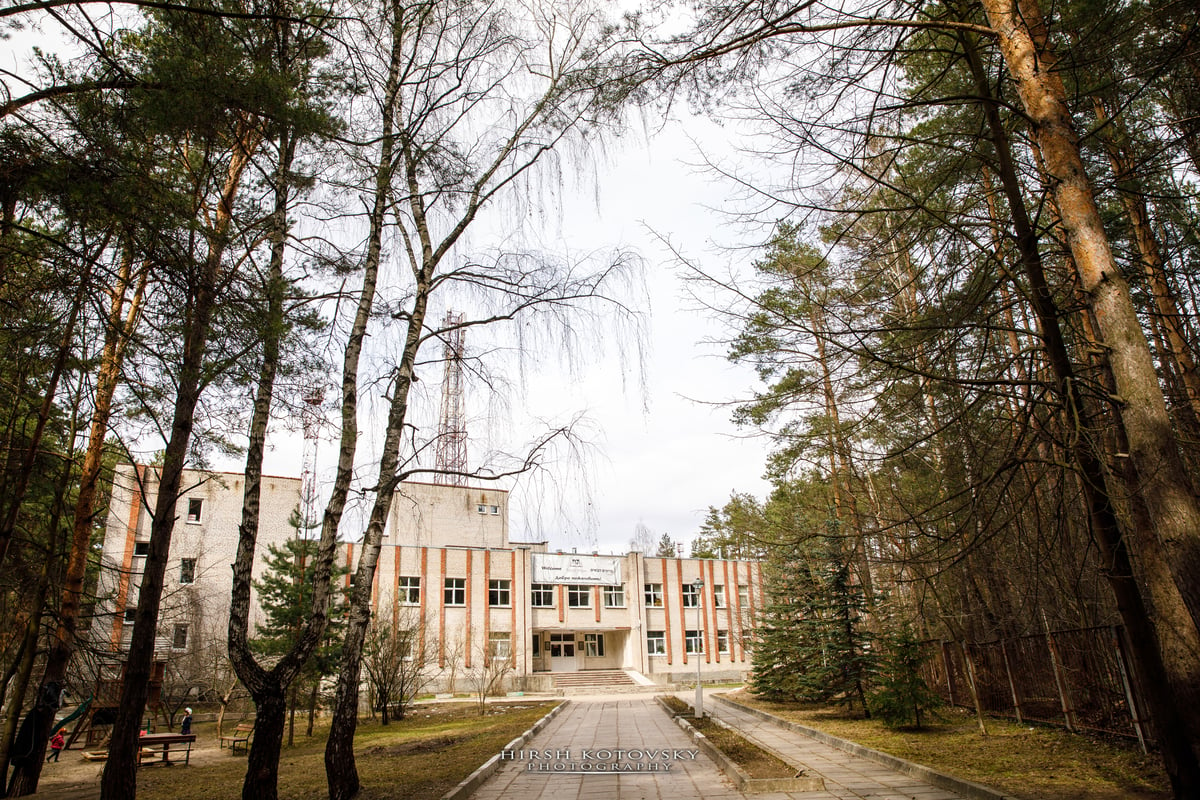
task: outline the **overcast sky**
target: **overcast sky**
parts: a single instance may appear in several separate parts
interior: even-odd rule
[[[603,176],[596,195],[568,203],[563,220],[564,235],[576,246],[625,246],[637,250],[644,257],[650,310],[644,387],[638,387],[633,365],[628,365],[624,387],[613,357],[589,371],[583,381],[558,386],[560,405],[587,410],[601,429],[602,455],[595,460],[592,493],[594,520],[581,515],[574,520],[581,529],[561,531],[552,544],[584,547],[593,533],[601,550],[624,550],[639,521],[658,535],[669,533],[674,539],[689,541],[699,529],[708,506],[721,506],[734,490],[764,495],[765,442],[733,426],[728,401],[745,396],[756,385],[752,370],[728,363],[719,340],[727,336],[723,323],[690,299],[675,255],[662,239],[678,251],[719,274],[753,257],[753,253],[727,251],[723,246],[739,239],[725,213],[735,201],[731,190],[709,172],[697,169],[699,143],[716,157],[725,152],[727,131],[690,117],[652,133],[648,142],[631,139],[611,151],[600,168]],[[514,513],[514,536],[520,534],[521,516]]]
[[[733,490],[764,495],[763,471],[766,444],[733,427],[727,402],[745,395],[755,383],[752,371],[727,363],[723,347],[705,341],[727,336],[721,323],[689,301],[675,256],[662,240],[715,272],[744,266],[754,253],[732,256],[717,245],[739,243],[739,234],[726,227],[734,193],[711,174],[697,169],[701,149],[719,158],[728,151],[729,131],[679,112],[687,119],[626,136],[591,154],[578,179],[563,179],[543,221],[542,241],[578,253],[626,248],[642,256],[645,272],[646,339],[642,364],[632,352],[623,359],[612,342],[569,372],[551,358],[528,373],[520,409],[528,416],[561,420],[579,413],[586,415],[595,445],[585,463],[571,466],[572,475],[582,471],[586,479],[566,478],[549,488],[562,496],[546,501],[547,481],[532,481],[512,493],[511,532],[513,539],[548,538],[554,547],[623,552],[639,523],[686,543],[697,533],[709,505],[721,506]],[[270,474],[300,476],[302,442],[298,431],[275,429],[265,467]],[[56,32],[52,27],[19,31],[8,40],[5,66],[19,71],[34,42],[47,46]],[[332,475],[333,442],[328,438],[321,443],[319,475]],[[473,442],[495,435],[472,425],[467,431]],[[242,467],[236,459],[225,458],[213,466],[236,471]],[[474,234],[473,246],[487,247],[486,234]],[[369,457],[371,442],[359,450]]]

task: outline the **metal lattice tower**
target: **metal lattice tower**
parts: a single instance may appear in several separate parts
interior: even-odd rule
[[[436,469],[444,471],[433,478],[436,484],[454,484],[460,482],[467,469],[466,425],[463,377],[463,364],[464,342],[463,314],[448,311],[443,321],[444,359],[444,372],[440,413],[436,445]]]
[[[306,538],[310,536],[315,523],[317,486],[316,485],[316,470],[317,452],[320,435],[320,415],[325,389],[318,387],[312,387],[306,391],[303,398],[302,419],[304,447],[301,482],[302,504],[302,529],[299,536]]]

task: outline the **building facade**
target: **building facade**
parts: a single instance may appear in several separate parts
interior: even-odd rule
[[[705,680],[741,679],[750,668],[750,636],[754,619],[763,602],[761,563],[745,560],[658,558],[632,552],[620,555],[551,551],[545,542],[511,542],[509,536],[506,491],[407,482],[397,492],[372,587],[374,614],[391,617],[396,624],[421,629],[421,651],[442,682],[459,669],[470,670],[496,657],[510,659],[512,686],[528,690],[547,688],[554,673],[602,669],[633,670],[660,684],[694,679],[698,670]],[[354,567],[357,543],[343,543],[344,564]]]
[[[617,555],[551,551],[545,542],[513,542],[509,540],[507,491],[409,482],[397,489],[371,591],[375,616],[416,632],[417,649],[429,673],[431,688],[454,691],[469,674],[496,663],[505,664],[504,686],[531,691],[549,688],[556,673],[609,669],[631,670],[658,684],[694,679],[698,670],[705,680],[741,679],[750,667],[750,631],[763,601],[761,564],[744,560],[657,558],[634,552]],[[188,472],[170,553],[170,567],[160,623],[160,647],[189,648],[212,636],[224,643],[229,608],[230,568],[236,549],[243,479],[237,474]],[[149,539],[149,512],[155,499],[153,469],[120,470],[110,509],[103,554],[113,614],[112,649],[124,649],[136,600],[139,551]],[[280,545],[296,532],[287,522],[300,497],[300,480],[265,477],[256,578],[269,545]],[[344,578],[348,589],[361,545],[343,541],[339,555],[351,573]],[[256,602],[252,602],[252,625],[262,617]]]
[[[165,656],[219,647],[226,642],[232,580],[232,563],[236,557],[245,477],[237,473],[185,470],[164,582],[156,651]],[[119,466],[115,472],[102,552],[98,596],[103,615],[99,623],[112,652],[127,651],[150,538],[152,513],[157,497],[158,473],[152,466]],[[281,546],[297,533],[289,521],[300,500],[300,479],[264,475],[261,490],[261,518],[253,573],[255,581],[261,577],[269,545]],[[258,603],[252,596],[250,630],[264,618]]]

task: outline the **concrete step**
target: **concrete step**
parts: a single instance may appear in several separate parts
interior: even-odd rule
[[[637,685],[635,681],[622,670],[591,670],[580,672],[555,674],[553,680],[555,688],[604,687]]]
[[[554,695],[559,696],[590,695],[598,695],[647,694],[661,693],[664,687],[635,684],[619,684],[615,685],[560,687],[554,689]]]

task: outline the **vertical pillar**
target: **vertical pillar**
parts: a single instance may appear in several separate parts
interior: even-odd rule
[[[1076,727],[1073,710],[1071,707],[1069,695],[1064,673],[1053,635],[1047,628],[1046,639],[1056,684],[1067,729],[1072,732],[1076,732]]]
[[[1128,670],[1124,650],[1123,630],[1119,625],[1112,628],[1113,636],[1114,653],[1126,697],[1132,724],[1143,754],[1148,753],[1145,737],[1144,724]]]
[[[1022,723],[1022,713],[1019,696],[1013,677],[1009,658],[1007,652],[1005,641],[1001,640],[1000,645],[1007,678],[1011,695],[1016,718],[1018,723]]]

